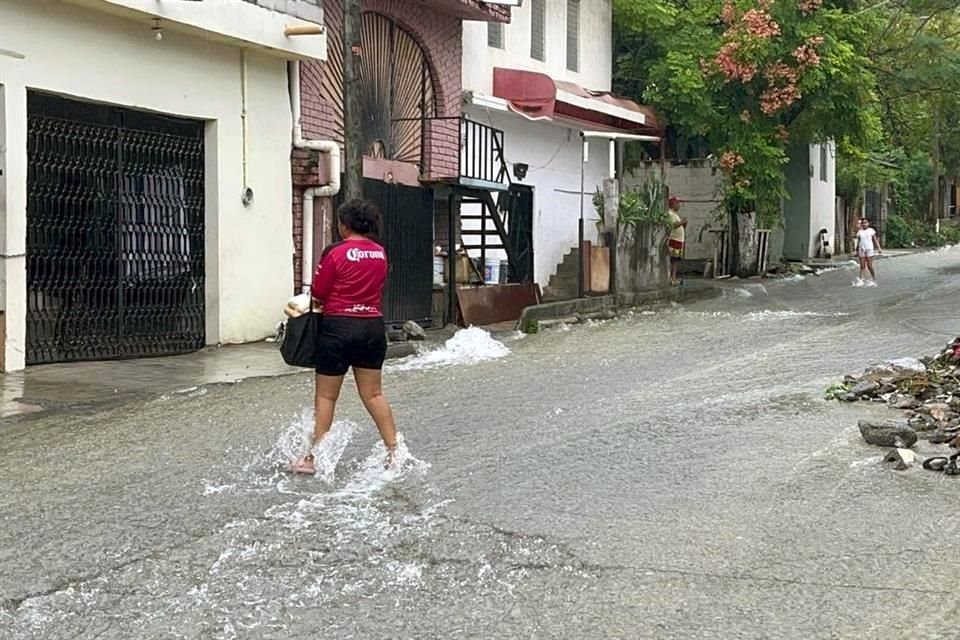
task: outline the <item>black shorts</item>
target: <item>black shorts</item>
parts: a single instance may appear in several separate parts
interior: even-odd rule
[[[316,357],[316,373],[320,375],[335,376],[344,376],[350,367],[366,369],[381,369],[385,358],[387,345],[385,326],[382,318],[363,318],[336,316],[324,316],[321,321]]]

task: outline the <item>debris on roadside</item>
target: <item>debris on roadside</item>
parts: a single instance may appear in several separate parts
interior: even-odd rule
[[[861,420],[858,426],[862,436],[868,444],[885,447],[906,448],[912,447],[918,441],[918,436],[905,420],[885,420],[879,421]]]
[[[893,448],[884,459],[884,463],[894,463],[897,470],[905,470],[911,467],[916,461],[916,453],[907,448]]]
[[[960,448],[960,336],[950,343],[936,356],[922,359],[902,358],[884,361],[868,368],[860,376],[848,376],[825,391],[827,399],[845,402],[868,402],[883,403],[890,408],[902,412],[903,420],[861,420],[859,424],[860,433],[868,444],[895,448],[890,457],[899,449],[909,449],[919,439],[927,440],[931,444]],[[901,460],[897,465],[897,469],[905,469],[912,465]]]

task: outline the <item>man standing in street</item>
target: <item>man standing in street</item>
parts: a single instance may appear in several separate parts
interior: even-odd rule
[[[676,196],[670,196],[668,203],[668,210],[670,229],[670,233],[668,237],[668,247],[670,259],[670,268],[669,272],[670,280],[672,285],[679,285],[680,283],[678,276],[679,267],[683,256],[685,241],[685,231],[687,224],[687,220],[679,215],[680,201]]]

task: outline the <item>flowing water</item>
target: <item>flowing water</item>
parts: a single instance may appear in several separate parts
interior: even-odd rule
[[[348,384],[336,426],[318,452],[318,477],[291,477],[283,468],[301,450],[311,424],[309,376],[257,381],[120,407],[95,415],[42,418],[6,429],[0,447],[0,638],[955,638],[959,479],[914,469],[898,473],[880,463],[883,452],[860,442],[857,418],[892,413],[877,405],[841,406],[821,399],[828,384],[879,359],[932,353],[958,333],[958,249],[878,262],[880,287],[851,288],[852,267],[783,281],[729,283],[720,299],[632,311],[615,320],[498,339],[477,328],[462,331],[444,345],[387,367],[387,387],[405,439],[397,468],[383,469],[384,450]]]

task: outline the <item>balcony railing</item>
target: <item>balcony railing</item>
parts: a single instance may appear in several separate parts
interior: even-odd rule
[[[461,183],[487,187],[501,185],[505,190],[509,185],[509,174],[504,156],[504,132],[489,125],[463,118],[460,125],[460,134],[461,146],[460,151],[459,174]]]

